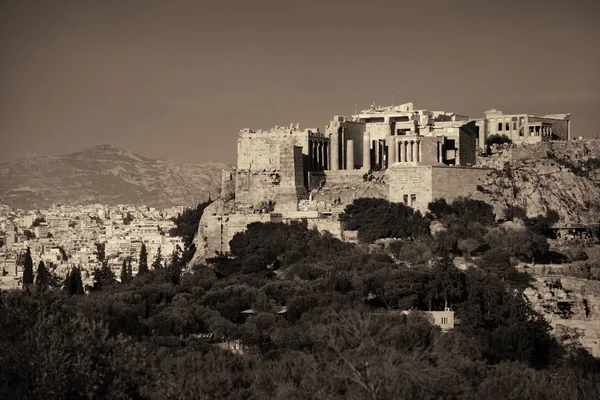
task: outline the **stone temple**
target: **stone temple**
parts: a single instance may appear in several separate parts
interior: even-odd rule
[[[442,197],[451,202],[454,198],[471,194],[489,173],[488,169],[477,167],[477,152],[489,135],[507,131],[517,143],[570,138],[569,114],[547,116],[538,118],[524,114],[503,116],[499,111],[487,111],[485,118],[475,119],[451,112],[414,109],[413,102],[395,106],[371,107],[353,116],[334,116],[322,132],[319,128],[300,129],[299,124],[265,130],[242,129],[238,134],[237,167],[223,172],[221,197],[205,211],[199,226],[198,247],[200,256],[211,257],[217,252],[228,252],[230,239],[252,222],[281,222],[304,219],[312,227],[328,232],[341,239],[349,240],[337,217],[349,202],[358,197],[382,197],[394,202],[400,202],[424,212],[431,201]]]

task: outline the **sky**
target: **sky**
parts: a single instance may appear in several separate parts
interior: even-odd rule
[[[150,157],[185,163],[235,162],[237,134],[243,128],[264,129],[298,122],[304,128],[324,128],[334,115],[350,115],[373,104],[386,105],[414,102],[417,109],[450,111],[476,118],[492,107],[510,113],[548,114],[572,113],[572,135],[590,137],[600,134],[600,2],[583,0],[412,0],[239,0],[154,1],[134,0],[0,0],[0,162],[35,156],[64,154],[100,144],[110,144]]]

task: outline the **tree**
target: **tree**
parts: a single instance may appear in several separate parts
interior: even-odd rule
[[[183,213],[172,219],[176,226],[169,231],[170,236],[178,236],[182,237],[184,246],[183,251],[181,256],[183,264],[187,264],[192,258],[195,252],[196,248],[193,240],[198,230],[198,226],[203,213],[207,206],[213,201],[209,200],[199,204],[194,208],[185,209]]]
[[[488,155],[490,152],[491,154],[491,147],[494,145],[499,145],[508,144],[512,143],[512,141],[508,136],[501,134],[503,135],[497,134],[492,134],[487,137],[485,141],[486,146]]]
[[[109,266],[107,261],[104,261],[102,265],[101,269],[95,269],[93,273],[94,277],[94,290],[101,290],[106,287],[115,283],[116,279],[114,274]]]
[[[345,208],[344,213],[340,214],[340,219],[344,224],[345,230],[358,230],[358,240],[365,243],[371,243],[380,238],[415,238],[425,235],[429,235],[429,222],[419,211],[400,203],[391,203],[383,199],[367,198],[360,198],[355,200]]]
[[[59,251],[61,255],[61,260],[64,261],[68,261],[69,258],[65,250],[61,245],[59,248]]]
[[[45,218],[43,217],[38,217],[33,220],[31,227],[36,227],[41,225],[39,224],[46,222]]]
[[[153,263],[152,264],[153,269],[157,270],[162,268],[162,264],[163,260],[162,258],[161,247],[159,246],[156,257]]]
[[[28,246],[26,252],[24,259],[23,266],[23,288],[27,287],[34,283],[33,264],[30,249]]]
[[[67,292],[70,296],[76,295],[80,295],[84,294],[83,281],[82,283],[81,270],[77,267],[73,266],[70,272],[67,276],[65,283],[65,288]]]
[[[176,246],[171,255],[171,258],[168,265],[167,269],[170,276],[174,284],[179,284],[180,282],[182,266],[181,252],[181,248],[178,246]]]
[[[123,223],[126,225],[128,225],[135,219],[133,215],[129,212],[127,212],[125,216],[124,218],[123,216]]]
[[[104,262],[106,256],[105,251],[105,243],[95,243],[96,250],[94,253],[96,256],[98,261],[102,263],[103,262]]]
[[[120,276],[121,283],[124,284],[130,283],[132,277],[130,273],[130,268],[131,262],[129,258],[123,260],[122,265]]]
[[[37,271],[35,279],[35,284],[37,288],[41,291],[45,291],[51,284],[52,277],[51,274],[46,267],[42,260],[38,265]]]
[[[138,274],[142,274],[148,272],[148,267],[147,256],[148,256],[146,247],[144,243],[142,243],[139,258]]]

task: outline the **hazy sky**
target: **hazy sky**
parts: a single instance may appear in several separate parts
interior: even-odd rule
[[[600,134],[600,5],[599,1],[569,0],[425,1],[284,0],[156,1],[130,0],[110,1],[0,0],[0,162],[25,157],[66,153],[99,144],[112,144],[147,156],[183,162],[235,161],[237,133],[245,127],[257,129],[299,122],[302,127],[324,127],[334,114],[348,115],[373,103],[384,105],[413,101],[417,108],[452,111],[478,118],[489,108],[536,114],[572,112],[572,129],[574,136]]]

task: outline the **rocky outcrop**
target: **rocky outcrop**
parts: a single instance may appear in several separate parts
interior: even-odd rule
[[[488,202],[494,206],[497,216],[501,216],[504,209],[508,206],[519,206],[526,210],[528,218],[546,214],[548,210],[555,210],[559,215],[559,224],[575,225],[580,224],[594,224],[600,222],[600,157],[600,141],[551,142],[528,145],[510,146],[494,150],[492,155],[479,158],[479,165],[495,169],[472,197]]]
[[[202,264],[207,258],[215,256],[213,254],[209,254],[208,248],[209,230],[215,222],[215,217],[229,214],[234,212],[234,205],[233,201],[225,201],[221,199],[217,199],[206,207],[203,213],[198,226],[198,230],[194,239],[194,243],[196,247],[196,251],[193,258],[189,264],[191,266]]]

